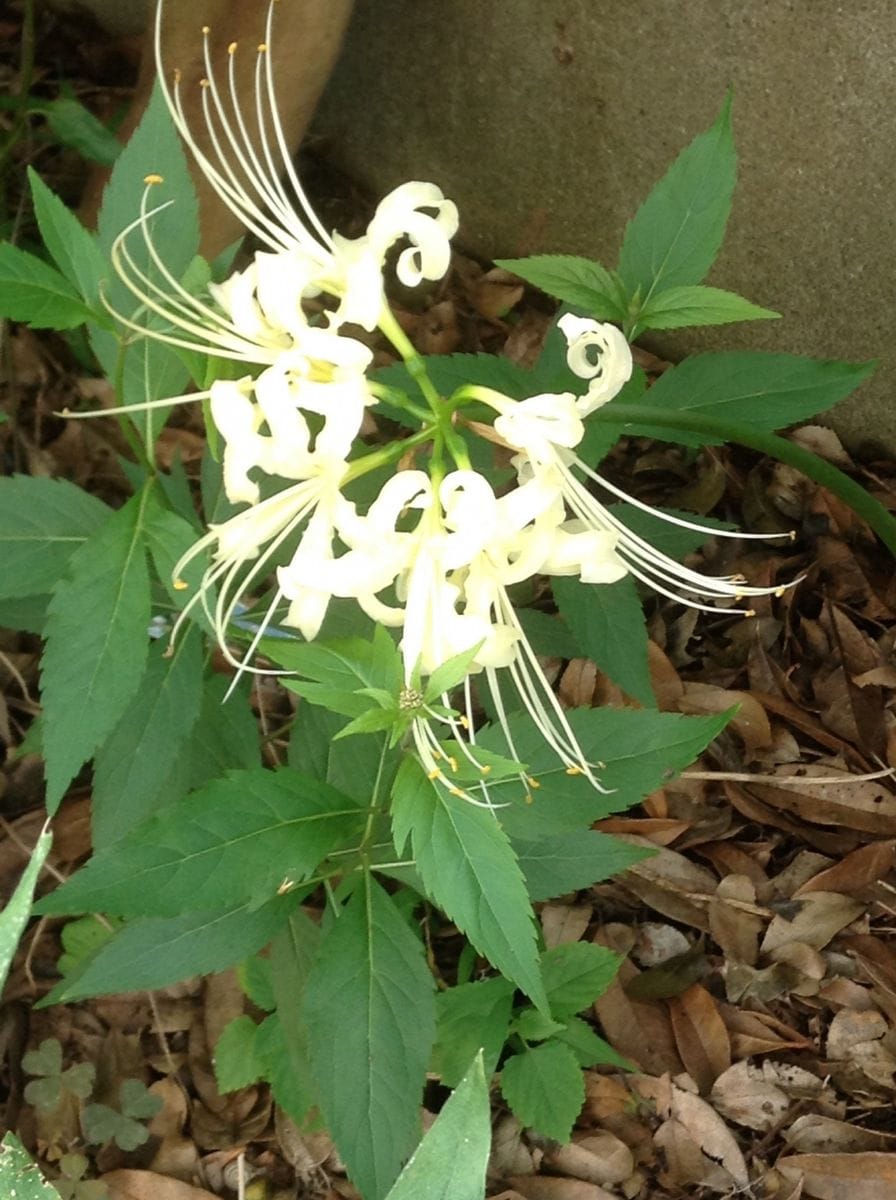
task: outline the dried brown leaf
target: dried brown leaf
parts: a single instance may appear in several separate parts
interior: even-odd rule
[[[809,893],[788,905],[789,919],[779,915],[775,916],[767,930],[761,945],[761,953],[768,953],[792,942],[801,942],[820,950],[842,929],[851,923],[864,909],[864,904],[838,893],[817,891]],[[794,906],[799,906],[794,912]]]
[[[798,896],[815,891],[848,892],[859,892],[888,874],[896,862],[896,840],[890,839],[885,841],[873,842],[858,848],[841,861],[815,875],[804,883],[794,895]]]
[[[788,1156],[779,1160],[776,1165],[778,1171],[790,1182],[802,1181],[805,1195],[818,1200],[892,1200],[896,1193],[896,1154],[876,1152],[865,1152],[854,1154],[809,1154]]]
[[[107,1188],[109,1200],[217,1200],[213,1193],[180,1180],[166,1177],[150,1171],[122,1169],[106,1173],[100,1178]]]
[[[695,984],[677,998],[668,1002],[673,1031],[680,1056],[689,1074],[703,1093],[709,1092],[718,1076],[728,1069],[731,1063],[731,1048],[727,1030],[711,995],[700,984]]]

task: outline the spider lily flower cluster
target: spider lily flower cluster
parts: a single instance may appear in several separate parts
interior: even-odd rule
[[[583,382],[580,393],[544,394],[518,401],[489,389],[470,386],[445,402],[428,382],[422,389],[429,413],[408,405],[408,425],[420,428],[402,441],[371,451],[359,440],[364,414],[376,397],[366,377],[372,351],[347,327],[380,328],[420,375],[422,367],[383,300],[386,257],[399,246],[395,272],[406,285],[442,278],[449,265],[449,242],[457,227],[457,209],[432,183],[407,182],[381,202],[364,236],[352,240],[327,232],[314,215],[290,160],[278,120],[268,45],[257,48],[255,140],[250,137],[234,82],[232,45],[226,83],[217,80],[206,39],[203,101],[210,151],[201,150],[186,123],[177,73],[162,84],[174,121],[210,184],[264,246],[247,266],[198,298],[171,274],[153,240],[152,175],[138,217],[115,241],[113,257],[119,276],[154,319],[152,330],[132,327],[175,346],[243,364],[241,378],[218,378],[204,391],[129,406],[131,411],[204,398],[223,444],[223,483],[228,499],[247,506],[233,518],[212,526],[176,566],[177,586],[195,560],[208,564],[178,623],[201,604],[236,672],[257,671],[251,660],[276,611],[307,640],[318,636],[333,597],[352,599],[376,622],[399,631],[405,683],[398,703],[420,761],[431,779],[458,796],[489,805],[487,756],[478,750],[471,679],[478,678],[488,694],[512,759],[518,760],[509,718],[508,693],[527,711],[566,770],[601,788],[597,764],[588,762],[520,624],[509,589],[537,575],[571,575],[597,587],[631,574],[657,591],[697,608],[768,593],[738,577],[711,578],[678,564],[632,532],[593,492],[594,487],[644,509],[576,456],[588,415],[615,397],[632,373],[629,343],[615,326],[569,315],[561,319],[570,370]],[[496,414],[486,436],[512,449],[516,483],[500,495],[485,476],[472,469],[454,423],[460,405],[475,399]],[[247,594],[263,591],[271,581],[271,599],[248,650],[237,659],[229,647],[231,623]],[[446,662],[464,660],[459,707],[422,699]],[[376,468],[398,465],[372,501],[361,507],[346,494],[351,481]],[[315,324],[302,302],[324,294],[332,305]],[[668,517],[710,537],[720,531]],[[133,238],[140,238],[147,252],[133,253]],[[526,790],[538,785],[523,774]]]

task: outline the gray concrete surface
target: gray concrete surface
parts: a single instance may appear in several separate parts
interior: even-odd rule
[[[896,453],[896,360],[893,333],[896,76],[896,5],[890,0],[495,0],[358,0],[343,57],[320,106],[317,127],[336,161],[379,193],[410,177],[435,180],[461,205],[461,241],[485,256],[558,251],[590,254],[613,266],[626,220],[681,147],[714,119],[729,83],[735,88],[734,123],[740,158],[739,184],[725,247],[709,279],[783,313],[785,320],[664,336],[658,348],[680,352],[701,347],[752,347],[850,359],[883,358],[878,377],[841,408],[833,420],[855,449]]]

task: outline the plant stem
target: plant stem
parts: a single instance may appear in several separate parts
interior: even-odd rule
[[[640,426],[659,426],[673,431],[677,429],[704,434],[710,437],[748,446],[795,468],[836,495],[867,523],[896,557],[896,519],[863,487],[837,468],[814,454],[776,434],[753,430],[737,422],[646,405],[626,405],[611,409],[598,410],[590,415],[589,421],[618,425],[627,436],[641,436]]]

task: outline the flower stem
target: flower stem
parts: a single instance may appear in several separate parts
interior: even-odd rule
[[[379,327],[401,356],[408,371],[417,384],[428,403],[433,414],[441,418],[442,402],[438,392],[428,374],[423,357],[418,352],[402,329],[391,310],[384,304],[379,320]]]
[[[654,406],[626,404],[615,408],[599,409],[590,415],[589,420],[618,425],[625,434],[635,437],[642,433],[638,426],[656,426],[702,433],[710,437],[748,446],[795,468],[827,489],[843,501],[870,526],[896,557],[896,519],[863,487],[837,468],[814,454],[776,434],[753,430],[738,423],[702,414],[692,414]]]

